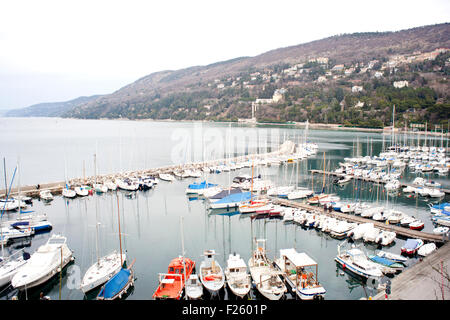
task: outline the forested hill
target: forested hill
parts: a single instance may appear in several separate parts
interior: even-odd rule
[[[251,103],[257,104],[256,119],[261,122],[305,121],[374,127],[380,127],[390,124],[393,104],[396,106],[396,120],[399,125],[412,122],[447,123],[449,113],[450,35],[450,24],[446,23],[393,32],[379,32],[344,34],[290,47],[276,49],[254,57],[242,57],[205,66],[197,66],[175,71],[167,70],[148,75],[116,91],[81,104],[64,113],[64,117],[87,118],[100,118],[216,120],[234,121],[251,117]]]

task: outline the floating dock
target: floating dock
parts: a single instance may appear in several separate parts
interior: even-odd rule
[[[353,179],[356,179],[361,180],[365,182],[370,182],[380,184],[386,184],[386,181],[384,181],[380,179],[373,179],[369,178],[359,177],[352,176]],[[313,174],[322,174],[336,176],[340,177],[346,175],[338,173],[312,169],[312,170],[309,171]],[[400,183],[401,187],[423,187],[423,186],[412,184],[401,182]],[[443,192],[447,195],[450,194],[450,189],[440,188],[438,189]],[[434,187],[429,187],[432,188]]]
[[[319,214],[341,219],[344,219],[350,222],[363,223],[372,223],[376,227],[383,230],[394,232],[399,236],[406,238],[419,238],[425,241],[429,242],[442,243],[447,240],[444,236],[426,232],[414,230],[407,228],[401,227],[396,225],[388,224],[359,216],[340,212],[333,210],[330,212],[320,207],[294,201],[272,197],[270,197],[272,203],[280,205],[303,209],[312,212]]]

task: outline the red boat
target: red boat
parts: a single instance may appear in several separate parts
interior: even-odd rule
[[[168,273],[164,274],[160,273],[159,276],[159,285],[157,289],[153,295],[153,298],[158,299],[174,299],[178,300],[181,298],[185,284],[185,275],[187,279],[191,274],[195,268],[195,262],[188,258],[184,258],[184,262],[186,269],[186,274],[184,273],[183,264],[183,257],[179,257],[172,260],[169,265],[168,269]]]
[[[420,221],[421,220],[417,220],[409,224],[409,228],[413,230],[422,230],[424,227],[424,222]]]

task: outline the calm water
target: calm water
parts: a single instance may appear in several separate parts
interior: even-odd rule
[[[292,224],[285,224],[280,220],[253,220],[241,214],[208,212],[203,200],[188,198],[185,194],[186,186],[196,180],[191,178],[171,183],[161,181],[154,190],[137,193],[136,199],[128,199],[120,192],[67,200],[59,196],[49,205],[34,199],[31,209],[38,213],[46,213],[53,225],[51,233],[35,235],[28,243],[17,243],[6,249],[12,251],[22,246],[31,253],[44,243],[52,233],[61,233],[68,237],[68,246],[74,251],[75,261],[61,280],[61,299],[85,299],[82,292],[73,288],[96,258],[95,235],[96,212],[101,225],[99,233],[100,256],[119,248],[118,229],[118,208],[120,213],[122,232],[126,234],[122,239],[123,248],[127,250],[128,261],[136,258],[134,269],[137,278],[134,290],[127,299],[150,299],[158,284],[158,273],[165,273],[171,259],[181,254],[180,216],[184,217],[184,241],[186,256],[200,264],[204,249],[215,249],[218,253],[217,260],[224,268],[229,254],[237,251],[247,262],[251,255],[253,237],[266,238],[269,258],[279,255],[279,249],[293,247],[312,256],[319,263],[319,280],[327,291],[327,299],[358,299],[377,292],[337,268],[334,258],[337,253],[337,246],[341,241],[313,229],[307,230]],[[174,159],[188,161],[214,158],[200,146],[206,145],[205,138],[212,134],[221,134],[225,137],[230,128],[228,124],[200,124],[191,123],[48,119],[0,119],[0,141],[2,156],[6,158],[6,165],[9,182],[18,158],[20,159],[20,183],[24,185],[64,180],[66,173],[69,178],[94,175],[93,154],[97,152],[99,173],[148,168],[173,164]],[[361,155],[379,153],[383,143],[383,135],[371,133],[309,130],[309,140],[319,143],[319,151],[316,156],[300,162],[298,178],[293,164],[264,168],[258,172],[277,183],[294,183],[298,180],[299,185],[311,187],[312,181],[308,169],[323,169],[323,151],[327,152],[325,166],[334,170],[343,158],[354,155],[358,150]],[[360,196],[362,200],[377,201],[418,217],[426,223],[425,232],[433,229],[426,200],[422,198],[408,198],[403,195],[387,197],[382,188],[374,185],[352,182],[341,188],[332,185],[331,178],[326,180],[326,192],[336,192],[344,200]],[[231,154],[237,155],[261,148],[260,137],[269,137],[266,147],[270,151],[286,139],[297,139],[305,134],[303,130],[284,127],[267,127],[249,128],[234,125],[230,131],[252,133],[245,142],[238,142]],[[226,185],[235,175],[251,173],[251,169],[245,168],[234,172],[208,175],[208,181]],[[60,287],[59,278],[38,289],[55,300],[59,298]],[[190,145],[184,158],[174,151],[187,134]],[[395,244],[384,249],[398,254],[405,240],[397,239]],[[322,175],[314,176],[314,190],[322,190]],[[2,288],[2,299],[9,298],[17,292]],[[429,177],[448,186],[448,179],[431,175]],[[412,181],[416,175],[406,172],[401,179]],[[369,254],[377,249],[375,245],[363,245]],[[27,292],[27,297],[21,294],[20,298],[34,298],[39,292]],[[225,291],[221,297],[228,300],[229,294]],[[256,292],[252,292],[252,299],[260,298]],[[414,257],[408,263],[413,264],[417,261]],[[216,150],[228,150],[220,145]],[[13,214],[1,219],[14,218]]]

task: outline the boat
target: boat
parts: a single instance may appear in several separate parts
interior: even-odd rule
[[[261,295],[270,300],[280,300],[284,296],[287,289],[280,277],[281,272],[274,267],[272,262],[267,258],[265,250],[265,239],[256,239],[257,248],[253,252],[251,257],[248,262],[249,270],[257,290]]]
[[[217,200],[210,203],[210,209],[214,209],[235,208],[240,206],[242,204],[247,201],[251,198],[251,192],[240,192],[238,193],[233,193],[229,195]]]
[[[105,181],[104,185],[107,186],[108,190],[114,191],[117,190],[117,184],[114,182],[110,180],[106,180],[108,181]]]
[[[354,240],[358,240],[363,238],[365,233],[369,230],[374,228],[374,227],[373,223],[363,223],[361,224],[360,224],[354,228],[352,230],[348,231],[347,236],[352,238]]]
[[[38,219],[34,219],[33,218],[29,219],[20,221],[17,221],[11,224],[11,228],[12,227],[18,230],[27,231],[31,229],[32,232],[33,230],[33,234],[45,231],[51,230],[53,226],[52,226],[51,222],[45,219],[46,220]]]
[[[319,284],[318,277],[318,264],[304,252],[299,253],[293,248],[288,249],[280,249],[280,257],[273,262],[279,268],[282,273],[282,275],[286,282],[300,299],[305,300],[319,300],[324,299],[326,292],[323,286]]]
[[[120,299],[127,293],[128,289],[134,285],[134,273],[132,267],[135,262],[135,258],[128,268],[122,267],[118,273],[117,273],[104,285],[102,287],[96,298],[98,300],[111,300]]]
[[[74,190],[78,196],[87,196],[89,195],[89,191],[87,187],[88,186],[78,186],[74,188]]]
[[[30,258],[27,262],[14,276],[11,281],[12,286],[20,291],[41,285],[54,276],[59,272],[62,272],[61,268],[63,268],[69,263],[74,260],[73,253],[66,244],[67,238],[61,235],[57,235],[55,234],[50,237],[46,244],[39,247],[36,252],[32,254]]]
[[[2,211],[10,211],[15,210],[19,208],[19,201],[15,199],[10,198],[8,199],[0,199],[0,207]]]
[[[187,298],[193,300],[200,299],[203,294],[203,286],[200,280],[199,279],[197,274],[191,274],[186,282],[185,287],[185,291]]]
[[[126,261],[126,255],[123,253],[122,258],[119,252],[115,251],[107,255],[98,259],[98,261],[88,268],[84,276],[80,285],[80,290],[86,293],[98,287],[103,284],[109,280],[122,269],[122,265],[121,261]]]
[[[26,264],[28,259],[29,259],[30,255],[22,249],[14,253],[7,257],[3,255],[0,259],[0,287],[7,285],[18,271]],[[3,250],[3,244],[2,246],[2,252]]]
[[[384,267],[388,268],[393,269],[397,272],[402,270],[406,267],[405,266],[403,263],[399,262],[386,258],[381,257],[377,255],[370,255],[369,258],[372,261],[379,264]]]
[[[394,232],[383,230],[381,230],[381,231],[375,240],[375,243],[379,243],[384,246],[390,245],[391,243],[395,241],[396,237],[396,233]]]
[[[54,198],[50,191],[48,190],[42,190],[41,192],[40,190],[39,196],[41,200],[46,201],[52,201]]]
[[[117,179],[117,188],[127,191],[136,191],[139,189],[139,185],[128,178],[124,179]]]
[[[232,293],[238,297],[243,298],[249,294],[251,287],[251,280],[250,276],[247,272],[247,267],[244,261],[239,254],[234,253],[229,255],[227,262],[227,267],[225,270],[225,275],[227,284]]]
[[[412,222],[409,224],[409,228],[413,230],[422,230],[424,227],[424,222],[423,222],[420,220],[416,219],[416,220]]]
[[[98,183],[94,183],[96,184],[93,184],[93,190],[94,188],[95,192],[100,193],[106,193],[108,191],[108,187],[106,185]]]
[[[295,190],[294,190],[287,194],[287,198],[290,200],[306,198],[310,196],[314,193],[313,191],[305,188],[303,189],[299,188]]]
[[[338,247],[338,254],[335,259],[336,262],[341,265],[344,270],[348,270],[366,279],[370,278],[373,279],[380,279],[383,275],[381,270],[375,263],[368,259],[366,255],[358,248],[354,247],[342,253],[340,251],[340,244]]]
[[[170,182],[175,180],[175,177],[173,175],[169,174],[160,173],[159,176],[160,179],[166,181]]]
[[[433,229],[433,233],[435,234],[444,235],[448,233],[450,229],[449,227],[445,227],[441,226],[442,227],[437,227]]]
[[[384,251],[381,250],[377,252],[377,256],[388,259],[394,261],[404,263],[409,259],[405,257],[400,255],[385,251]]]
[[[245,202],[239,205],[239,211],[242,213],[249,213],[256,212],[256,210],[261,208],[267,205],[268,204],[268,200],[266,199],[262,199],[260,200],[251,200],[247,202]]]
[[[379,228],[373,227],[371,228],[370,228],[364,233],[363,240],[366,242],[375,242],[381,231]]]
[[[405,243],[401,248],[401,253],[404,254],[412,255],[416,253],[419,248],[424,244],[423,240],[419,239],[407,239],[407,240]]]
[[[205,259],[201,262],[199,272],[201,281],[203,285],[208,291],[212,295],[218,294],[219,290],[224,287],[225,279],[224,273],[222,268],[218,262],[213,258],[216,254],[215,250],[205,250],[203,256],[204,254]]]
[[[180,256],[179,257],[172,259],[169,264],[167,273],[159,273],[159,283],[158,287],[153,295],[153,298],[158,299],[173,299],[180,300],[182,296],[185,285],[185,277],[189,278],[193,272],[195,268],[195,262],[191,259]]]
[[[77,194],[76,193],[74,190],[70,189],[68,185],[66,185],[64,189],[63,187],[62,194],[62,196],[66,198],[75,198]]]
[[[217,185],[218,184],[207,183],[205,180],[199,183],[195,182],[191,184],[188,185],[188,187],[185,192],[187,194],[197,194],[202,195],[204,191],[210,188],[216,187]]]
[[[427,243],[429,244],[425,244],[422,246],[417,250],[417,254],[421,256],[427,256],[436,250],[437,250],[435,243]]]

